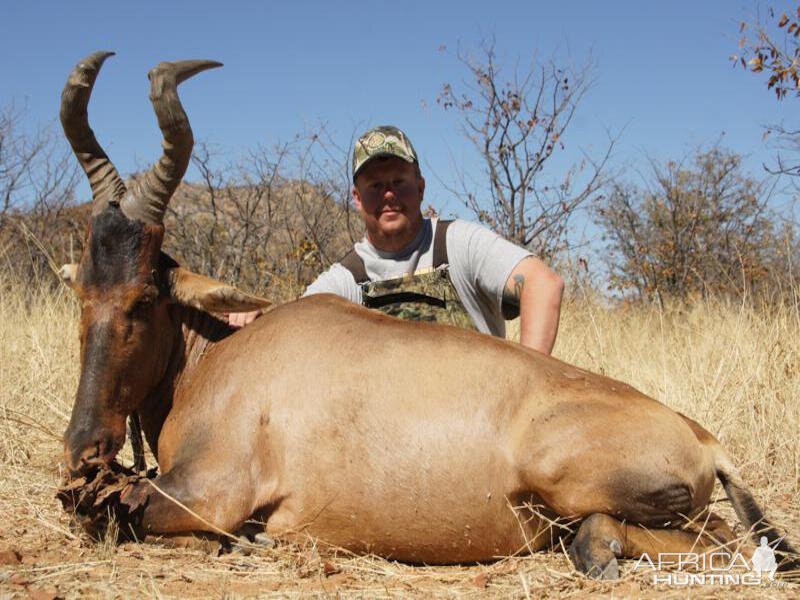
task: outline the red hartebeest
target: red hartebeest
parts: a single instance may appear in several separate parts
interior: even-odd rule
[[[412,562],[443,563],[486,560],[552,544],[551,516],[582,519],[569,555],[581,571],[603,577],[617,576],[617,558],[661,551],[685,551],[728,543],[733,534],[722,520],[705,512],[717,476],[746,528],[759,528],[784,555],[793,551],[769,525],[717,440],[698,424],[624,384],[585,371],[516,344],[452,327],[399,321],[324,294],[277,307],[238,333],[211,313],[264,307],[266,301],[184,270],[161,251],[164,211],[187,166],[194,140],[175,88],[183,79],[219,63],[194,61],[160,64],[150,72],[151,98],[164,138],[162,159],[128,189],[95,139],[87,120],[88,99],[101,64],[110,53],[95,53],[76,65],[63,92],[61,115],[64,130],[89,179],[95,200],[81,264],[65,271],[81,301],[81,374],[73,411],[65,437],[65,459],[72,474],[112,460],[125,441],[125,418],[136,410],[161,472],[155,482],[164,496],[145,483],[131,484],[123,499],[146,501],[142,525],[147,532],[234,531],[256,513],[274,536],[308,533],[334,545]],[[689,518],[701,522],[702,534],[682,526]]]

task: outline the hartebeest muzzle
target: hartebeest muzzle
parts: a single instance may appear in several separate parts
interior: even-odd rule
[[[121,410],[111,410],[112,403],[118,401],[119,389],[115,372],[119,370],[119,365],[115,365],[111,353],[113,342],[113,328],[110,322],[95,322],[87,325],[84,321],[86,332],[82,335],[81,374],[71,417],[64,439],[66,464],[71,473],[77,474],[94,465],[112,460],[125,442],[125,415]]]
[[[122,420],[122,435],[108,428],[75,429],[73,433],[68,431],[65,437],[65,456],[67,468],[72,476],[78,476],[94,466],[111,462],[123,446],[125,439],[125,424]]]

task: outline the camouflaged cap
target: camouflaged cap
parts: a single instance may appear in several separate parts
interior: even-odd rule
[[[361,169],[371,160],[378,157],[397,157],[413,164],[418,164],[418,157],[409,139],[404,132],[393,126],[379,126],[368,131],[357,140],[354,147],[352,167],[354,181]]]
[[[435,322],[467,329],[478,330],[460,300],[450,278],[447,266],[437,268],[424,271],[418,271],[412,275],[407,275],[399,278],[362,284],[363,303],[366,307],[376,309],[388,315],[406,320]]]

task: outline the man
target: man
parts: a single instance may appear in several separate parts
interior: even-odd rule
[[[473,329],[501,337],[505,336],[505,317],[520,315],[521,344],[544,353],[551,353],[557,333],[564,281],[543,263],[528,252],[481,226],[459,220],[450,222],[424,218],[421,211],[425,187],[417,155],[407,136],[395,126],[381,126],[368,131],[356,141],[353,157],[353,200],[365,223],[366,235],[342,261],[333,265],[310,285],[304,295],[332,293],[401,318],[438,321]],[[242,326],[254,319],[257,313],[230,315],[231,324]]]

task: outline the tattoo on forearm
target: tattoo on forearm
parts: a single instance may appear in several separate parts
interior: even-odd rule
[[[512,277],[514,283],[507,284],[504,290],[502,299],[504,303],[514,306],[519,306],[520,299],[525,282],[525,277],[521,274],[517,274]]]

